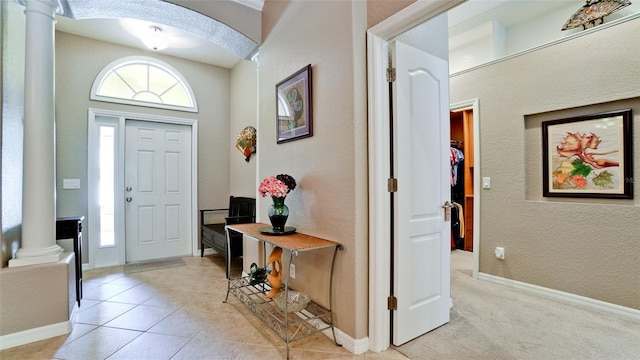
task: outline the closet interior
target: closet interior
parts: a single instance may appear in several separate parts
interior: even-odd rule
[[[461,249],[467,251],[473,251],[473,233],[474,181],[473,177],[474,157],[473,108],[453,110],[450,113],[451,153],[451,199],[455,206],[452,210],[451,224],[452,236],[451,245],[452,249]]]

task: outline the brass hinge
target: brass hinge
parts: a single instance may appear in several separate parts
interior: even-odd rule
[[[389,296],[388,299],[388,310],[397,310],[397,298],[394,296]]]
[[[398,184],[398,183],[396,178],[389,178],[388,181],[388,192],[397,192]]]
[[[386,71],[387,71],[387,81],[390,82],[394,82],[396,79],[396,69],[392,67],[388,67]]]

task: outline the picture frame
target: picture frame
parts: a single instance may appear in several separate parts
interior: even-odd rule
[[[543,158],[543,196],[549,197],[592,198],[633,199],[632,124],[632,109],[625,109],[601,113],[542,122]]]
[[[277,111],[276,118],[277,143],[279,144],[312,136],[313,132],[312,105],[312,94],[311,87],[312,77],[311,64],[304,67],[280,82],[276,84],[276,107]]]

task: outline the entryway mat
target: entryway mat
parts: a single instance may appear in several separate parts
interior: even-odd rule
[[[185,261],[181,258],[169,258],[167,259],[153,260],[149,261],[139,262],[127,264],[124,267],[124,273],[133,273],[147,271],[155,270],[174,267],[184,266],[186,265]]]

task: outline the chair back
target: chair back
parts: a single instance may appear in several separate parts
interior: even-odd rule
[[[243,218],[243,222],[250,223],[255,222],[256,210],[256,201],[254,198],[242,197],[237,197],[231,196],[229,204],[229,218],[239,217]]]

